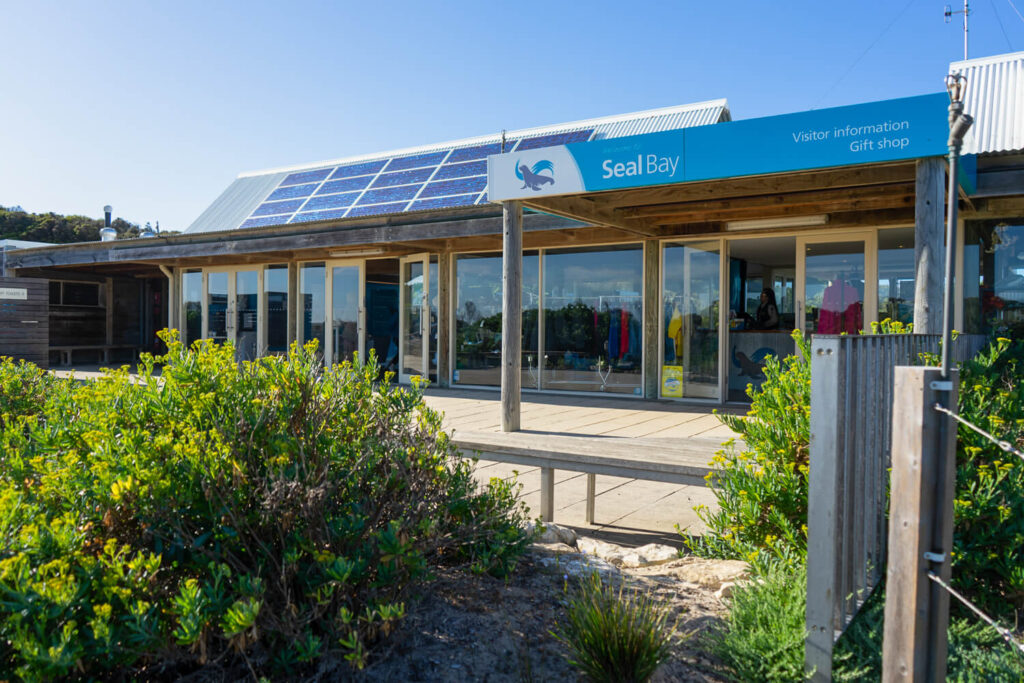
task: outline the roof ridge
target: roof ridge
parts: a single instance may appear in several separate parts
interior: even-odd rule
[[[386,158],[400,157],[427,152],[438,149],[450,149],[496,142],[501,139],[501,133],[493,133],[487,135],[477,136],[410,147],[301,164],[296,164],[239,173],[238,178],[242,178],[315,169]],[[608,125],[628,120],[659,116],[715,107],[728,111],[728,103],[726,97],[699,102],[638,111],[634,112],[506,131],[506,136],[512,138],[549,134],[569,129],[589,126]]]

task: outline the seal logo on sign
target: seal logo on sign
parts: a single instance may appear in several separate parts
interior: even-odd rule
[[[537,162],[531,167],[524,163],[520,163],[517,159],[515,170],[516,177],[524,182],[522,189],[528,188],[537,191],[541,190],[543,185],[548,184],[554,185],[555,181],[553,175],[554,172],[553,163],[549,160],[544,159]],[[550,171],[550,175],[543,174],[544,171]]]

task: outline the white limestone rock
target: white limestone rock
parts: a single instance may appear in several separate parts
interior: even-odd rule
[[[534,542],[544,544],[561,543],[575,548],[577,544],[577,536],[573,529],[548,522],[542,525],[540,533],[535,537]],[[528,523],[526,529],[527,534],[530,535],[536,531],[533,523]]]
[[[636,548],[626,548],[610,543],[586,537],[582,537],[576,542],[581,551],[594,555],[618,567],[632,568],[645,567],[666,563],[678,558],[678,551],[670,546],[652,543]]]
[[[691,557],[686,557],[666,565],[664,573],[686,583],[693,584],[707,590],[718,591],[727,583],[734,584],[749,577],[749,565],[745,562],[734,560],[719,560]],[[729,588],[722,593],[733,590]]]

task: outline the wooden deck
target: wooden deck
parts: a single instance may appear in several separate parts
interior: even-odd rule
[[[733,433],[712,414],[713,408],[666,402],[641,401],[633,399],[523,393],[521,409],[521,433],[592,440],[594,452],[619,451],[626,442],[640,459],[648,452],[651,460],[663,459],[685,442],[688,451],[701,450],[709,459]],[[578,471],[558,470],[554,472],[554,522],[575,527],[586,534],[629,545],[657,541],[678,545],[681,539],[675,532],[676,524],[692,533],[702,533],[704,527],[693,511],[695,504],[715,506],[715,497],[708,488],[597,474],[596,481],[595,522],[588,523],[588,475]],[[491,432],[500,442],[500,396],[497,391],[454,389],[429,389],[426,398],[428,405],[444,413],[444,426],[453,432],[457,442],[461,433],[477,442]],[[515,477],[522,486],[521,496],[533,517],[541,513],[544,484],[541,467],[482,460],[477,464],[477,476],[482,482],[494,477],[508,479]],[[720,411],[743,415],[744,408],[730,407]]]
[[[712,414],[713,408],[668,402],[655,402],[624,398],[523,393],[521,407],[521,424],[523,432],[602,437],[628,437],[650,439],[690,439],[713,440],[716,445],[734,434]],[[498,391],[457,389],[428,389],[426,397],[429,406],[444,413],[445,428],[459,431],[500,431],[500,395]],[[746,409],[729,407],[718,411],[744,415]]]

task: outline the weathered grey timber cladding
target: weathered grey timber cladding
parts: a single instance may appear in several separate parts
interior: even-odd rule
[[[49,284],[47,280],[31,278],[0,277],[0,356],[7,356],[28,361],[45,368],[48,367],[49,330]]]

